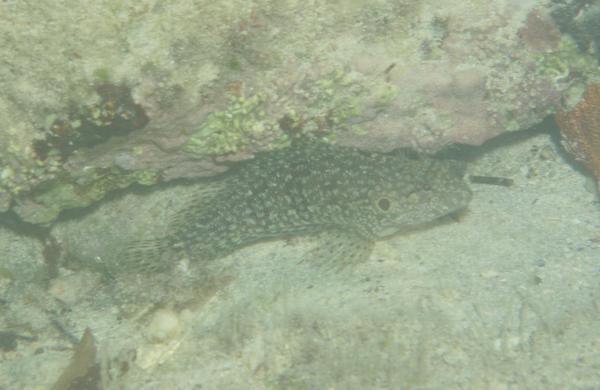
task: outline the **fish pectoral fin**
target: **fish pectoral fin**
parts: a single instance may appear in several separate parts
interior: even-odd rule
[[[305,261],[311,261],[325,268],[336,269],[342,269],[346,267],[366,261],[369,257],[373,249],[374,243],[355,234],[341,231],[327,231],[316,236],[318,243],[316,247],[308,252],[305,256]]]

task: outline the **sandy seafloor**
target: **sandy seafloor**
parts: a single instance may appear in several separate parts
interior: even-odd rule
[[[154,389],[600,389],[600,206],[584,175],[567,162],[548,133],[541,132],[493,143],[470,164],[469,173],[512,178],[513,186],[472,185],[474,197],[466,213],[431,227],[379,242],[368,262],[338,272],[302,260],[312,243],[306,238],[253,245],[212,264],[200,275],[169,279],[122,276],[109,283],[85,267],[60,268],[58,277],[47,283],[41,245],[33,239],[0,227],[0,294],[0,329],[19,333],[16,349],[0,351],[0,389],[50,389],[73,356],[68,335],[79,338],[88,326],[95,337],[105,388]],[[72,256],[97,250],[101,258],[103,241],[91,232],[111,226],[120,229],[114,213],[152,203],[160,194],[126,195],[108,202],[78,218],[60,223],[52,232]],[[164,325],[150,325],[162,315]]]

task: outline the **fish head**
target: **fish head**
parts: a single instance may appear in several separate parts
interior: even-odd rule
[[[421,225],[435,220],[443,216],[465,208],[468,204],[472,196],[470,189],[464,180],[464,163],[453,160],[441,160],[429,158],[418,158],[404,161],[400,164],[389,164],[375,171],[370,179],[371,183],[367,190],[365,198],[360,200],[360,204],[353,205],[356,226],[367,236],[377,239],[389,236],[411,227]]]

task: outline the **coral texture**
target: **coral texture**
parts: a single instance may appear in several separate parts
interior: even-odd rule
[[[581,100],[572,110],[558,113],[555,117],[556,121],[559,126],[564,140],[564,144],[567,149],[577,160],[582,162],[585,167],[590,170],[597,180],[600,180],[600,83],[591,83],[587,88]]]

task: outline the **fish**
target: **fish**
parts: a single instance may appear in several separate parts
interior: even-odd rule
[[[262,241],[309,235],[314,237],[319,243],[313,254],[319,263],[345,265],[361,262],[368,258],[374,243],[405,230],[428,223],[467,207],[473,195],[464,179],[465,165],[463,161],[437,158],[402,149],[387,154],[310,140],[295,142],[288,148],[260,153],[252,160],[239,163],[189,200],[171,217],[165,237],[139,241],[128,247],[122,263],[142,271],[163,271],[172,265],[174,258],[183,255],[194,261],[207,261],[228,255],[241,248]]]

